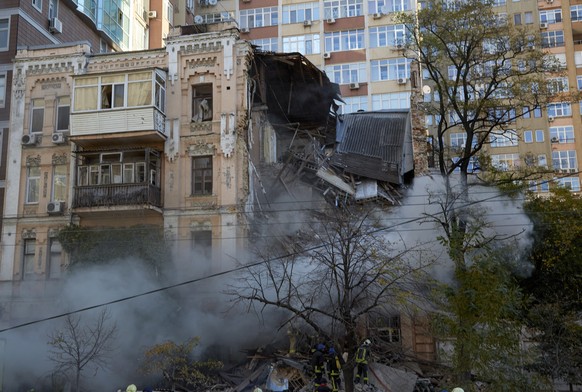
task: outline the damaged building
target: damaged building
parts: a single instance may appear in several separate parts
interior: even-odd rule
[[[58,46],[21,48],[15,58],[7,177],[0,265],[0,327],[7,327],[34,318],[50,316],[54,309],[51,305],[72,259],[59,240],[58,232],[71,224],[94,231],[132,230],[139,225],[161,229],[172,241],[173,269],[186,277],[195,272],[219,273],[233,266],[229,256],[244,246],[252,215],[258,218],[263,206],[282,196],[323,198],[333,205],[374,202],[399,204],[399,189],[410,181],[418,167],[415,142],[419,129],[410,110],[400,110],[338,114],[339,89],[326,75],[299,53],[279,54],[257,52],[229,21],[206,28],[191,26],[176,28],[168,38],[165,49],[135,52],[95,54],[87,43]],[[421,321],[398,318],[382,331],[391,342],[404,347],[417,358],[428,361],[435,360],[434,346]]]

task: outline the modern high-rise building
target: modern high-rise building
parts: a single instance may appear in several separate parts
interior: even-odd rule
[[[420,3],[414,0],[353,0],[301,2],[280,0],[196,0],[194,23],[207,24],[230,18],[236,19],[243,36],[264,51],[283,52],[300,52],[327,74],[331,81],[339,84],[344,102],[340,108],[345,114],[362,110],[397,109],[410,108],[411,93],[422,84],[423,75],[417,75],[411,68],[411,61],[405,57],[402,44],[406,34],[404,25],[394,22],[394,13],[402,11],[414,11]],[[581,105],[558,102],[543,108],[530,108],[533,114],[519,122],[514,140],[493,142],[489,149],[493,164],[508,169],[517,165],[527,165],[533,156],[538,165],[552,167],[556,172],[556,181],[575,192],[580,191],[580,178],[577,156],[582,154],[582,136]],[[544,48],[556,56],[567,69],[566,85],[571,89],[582,89],[582,4],[563,0],[517,1],[498,0],[495,7],[515,25],[530,25],[540,32]],[[451,146],[464,143],[462,133],[451,133],[446,141]],[[542,193],[549,192],[549,182],[532,183],[532,190]],[[430,131],[434,119],[427,115],[425,126]]]

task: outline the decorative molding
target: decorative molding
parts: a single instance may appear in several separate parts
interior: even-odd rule
[[[41,159],[40,155],[36,155],[38,156],[27,156],[26,159],[26,165],[27,167],[40,166],[41,163]]]
[[[164,69],[167,65],[165,50],[148,54],[144,54],[140,57],[133,57],[125,51],[120,54],[116,54],[92,58],[90,62],[87,65],[87,72],[108,71],[129,71],[141,69],[159,67]]]
[[[212,223],[208,221],[204,221],[202,222],[198,221],[194,221],[190,223],[190,230],[193,231],[211,231],[212,229]]]
[[[67,164],[67,155],[64,153],[60,154],[53,154],[52,159],[52,164],[55,165],[62,165]]]
[[[212,133],[212,121],[206,121],[204,122],[191,122],[190,125],[190,131],[193,133],[201,133],[208,134]]]
[[[220,141],[221,145],[221,149],[224,156],[230,158],[234,150],[236,142],[236,137],[235,126],[236,116],[234,112],[230,113],[221,113],[221,137]]]
[[[35,229],[24,229],[22,232],[22,239],[36,239],[36,234]]]
[[[13,94],[17,101],[21,101],[25,95],[25,81],[26,71],[25,67],[20,65],[15,65],[15,72],[13,76]]]
[[[199,143],[199,144],[189,146],[188,150],[187,152],[189,156],[200,156],[211,155],[215,156],[216,147],[212,144]]]

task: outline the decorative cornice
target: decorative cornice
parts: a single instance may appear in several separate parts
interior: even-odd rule
[[[105,55],[91,58],[87,66],[87,72],[118,71],[138,70],[140,69],[157,67],[162,68],[167,67],[167,60],[165,52],[158,51],[152,53],[140,52],[139,55],[132,55],[128,53],[124,55]]]
[[[67,163],[67,155],[64,153],[59,155],[57,154],[53,154],[52,159],[52,164],[55,165],[63,165]]]
[[[190,145],[187,151],[187,154],[191,156],[213,155],[215,155],[215,152],[216,148],[213,144],[199,143],[194,145]]]
[[[27,156],[26,159],[26,165],[27,167],[40,166],[41,163],[41,159],[40,155],[36,155],[38,156]]]

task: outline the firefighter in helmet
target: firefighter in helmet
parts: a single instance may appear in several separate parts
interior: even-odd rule
[[[361,382],[364,384],[368,384],[368,363],[370,355],[370,347],[371,343],[369,339],[366,339],[358,348],[356,352],[356,356],[355,360],[356,364],[356,368],[355,383],[358,384]]]

